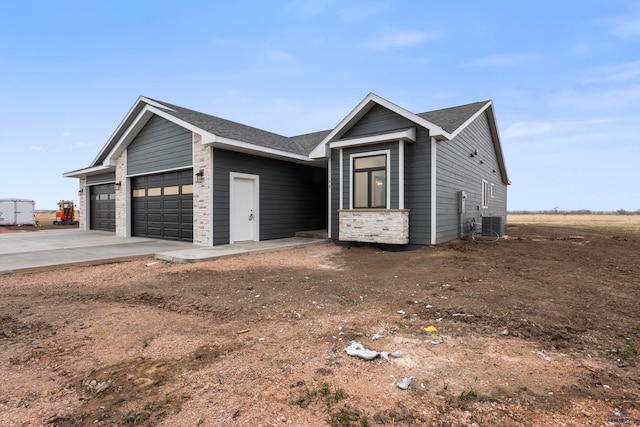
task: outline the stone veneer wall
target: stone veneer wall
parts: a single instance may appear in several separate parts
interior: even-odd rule
[[[202,145],[202,141],[201,135],[193,132],[193,173],[195,174],[200,170],[204,170],[204,176],[200,183],[196,183],[194,176],[193,197],[193,243],[199,245],[212,246],[211,208],[212,204],[212,176],[213,178],[211,156],[212,150]]]
[[[128,202],[127,198],[129,193],[128,191],[127,172],[126,166],[127,164],[127,151],[125,150],[118,158],[116,163],[115,182],[120,182],[121,184],[120,188],[115,191],[116,200],[115,201],[115,218],[116,236],[123,237],[127,237],[131,235],[130,231],[127,227],[127,222]]]
[[[86,201],[88,194],[88,188],[86,185],[86,177],[81,177],[79,181],[79,190],[82,190],[82,194],[79,195],[79,200],[77,205],[80,213],[78,217],[79,225],[79,229],[83,230],[87,230],[87,213],[85,207],[87,206]]]
[[[355,209],[353,210],[339,210],[339,240],[346,241],[391,244],[409,244],[409,209]]]

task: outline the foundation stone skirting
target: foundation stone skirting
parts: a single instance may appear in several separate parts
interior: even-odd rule
[[[89,188],[86,185],[86,177],[82,176],[84,177],[80,177],[79,189],[83,192],[79,196],[78,207],[80,212],[77,219],[79,222],[79,229],[84,230],[88,229],[87,225],[88,225],[86,209],[87,204],[86,203]]]
[[[193,242],[195,245],[212,246],[211,223],[211,216],[210,212],[212,201],[212,189],[211,150],[209,147],[203,146],[201,135],[193,133],[193,169],[194,174],[202,170],[204,175],[199,184],[194,182],[193,207]]]
[[[127,175],[127,152],[126,150],[116,159],[116,167],[115,182],[120,182],[120,188],[114,192],[116,198],[115,203],[115,216],[116,236],[121,237],[126,237],[131,234],[127,229],[127,224],[128,186],[126,177]]]
[[[409,209],[354,209],[352,210],[339,210],[339,240],[346,241],[389,244],[409,244]]]

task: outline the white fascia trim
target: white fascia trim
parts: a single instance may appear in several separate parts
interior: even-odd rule
[[[437,243],[436,237],[437,229],[437,166],[436,162],[437,158],[437,140],[432,137],[431,140],[431,228],[430,232],[431,236],[431,244],[434,245]]]
[[[478,117],[488,108],[492,105],[492,101],[488,101],[486,104],[460,126],[455,130],[452,132],[449,139],[453,139],[471,123]]]
[[[368,145],[391,141],[404,141],[415,142],[416,138],[416,128],[412,127],[407,129],[383,134],[355,138],[336,141],[329,144],[329,148],[337,148],[357,146]]]
[[[295,154],[280,150],[261,146],[216,135],[208,133],[210,137],[207,141],[203,135],[203,145],[229,149],[233,151],[253,152],[267,155],[269,157],[274,157],[309,162],[309,157],[303,155]]]
[[[91,164],[95,164],[109,146],[111,141],[113,140],[114,136],[118,134],[135,110],[141,102],[145,102],[148,100],[140,95],[118,126],[112,134]]]
[[[147,104],[152,106],[164,109],[165,110],[174,111],[176,111],[172,109],[158,102],[157,102],[145,97],[140,97],[139,99],[143,101]]]
[[[146,104],[131,123],[125,132],[112,149],[104,160],[103,165],[114,166],[118,157],[126,148],[154,114],[159,116],[184,128],[192,132],[202,135],[202,141],[214,139],[213,135],[183,120],[177,118],[163,110],[152,105]],[[161,104],[154,103],[156,106]]]
[[[494,145],[498,159],[499,166],[503,177],[502,182],[506,185],[511,185],[511,181],[509,180],[501,144],[497,122],[495,116],[495,112],[492,103],[491,108],[487,109],[487,114],[489,118],[489,122],[490,128],[494,141]]]
[[[201,135],[203,144],[215,136],[200,128],[189,123],[153,106],[149,105],[146,109],[157,115],[182,127],[192,132],[197,133]]]
[[[311,153],[309,157],[313,159],[328,157],[329,153],[327,144],[349,124],[360,118],[370,110],[374,103],[378,104],[396,113],[429,130],[430,136],[440,137],[440,139],[450,139],[450,134],[440,127],[412,113],[405,109],[382,98],[377,95],[370,93],[340,122],[336,128],[325,137]]]
[[[110,143],[116,135],[120,132],[136,110],[142,102],[146,105],[143,109],[147,106],[151,106],[164,109],[165,110],[176,111],[162,104],[152,100],[143,96],[139,96],[136,101],[130,109],[116,129],[108,140],[107,145],[106,143],[91,164],[93,164],[105,153],[106,148],[110,146]],[[129,125],[129,130],[131,127]],[[113,152],[113,148],[111,151]]]
[[[63,177],[75,178],[79,178],[90,175],[93,175],[106,172],[114,171],[114,167],[105,166],[99,165],[101,166],[97,166],[74,171],[67,172],[63,174]]]

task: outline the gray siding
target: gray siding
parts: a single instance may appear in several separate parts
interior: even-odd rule
[[[374,134],[399,129],[403,129],[411,127],[415,127],[415,123],[381,106],[376,104],[371,110],[347,131],[342,138],[351,138],[370,134]]]
[[[329,172],[331,185],[330,189],[331,193],[331,211],[330,215],[331,227],[331,239],[337,240],[339,236],[339,218],[338,211],[340,207],[339,202],[339,195],[340,179],[339,172],[340,150],[335,149],[331,151],[331,169]]]
[[[431,244],[431,148],[428,130],[418,127],[416,143],[404,143],[405,157],[405,208],[410,209],[409,230],[409,244],[424,245]],[[396,210],[399,206],[399,146],[398,141],[381,144],[371,145],[344,149],[343,158],[343,205],[345,209],[349,209],[351,195],[349,191],[352,172],[350,168],[350,154],[371,151],[391,149],[391,175],[390,179],[391,191],[390,207]],[[377,104],[348,131],[343,135],[344,139],[374,134],[412,127],[417,127],[415,123]],[[338,239],[339,180],[339,150],[332,150],[332,181],[332,239]]]
[[[229,244],[230,180],[230,172],[259,175],[260,221],[260,239],[265,240],[295,236],[295,232],[309,230],[326,229],[326,203],[327,199],[326,182],[326,169],[309,166],[219,149],[214,149],[213,157],[213,245]]]
[[[172,170],[192,166],[192,139],[191,132],[159,116],[154,115],[137,135],[128,147],[127,166],[127,174],[133,175]]]
[[[459,191],[463,190],[467,192],[466,209],[463,221],[464,231],[468,233],[472,217],[480,222],[482,216],[503,216],[506,222],[506,186],[503,181],[500,171],[486,113],[481,115],[457,136],[452,140],[437,143],[437,244],[457,238],[459,234],[459,221],[458,205]],[[482,182],[483,178],[494,186],[494,198],[488,197],[488,208],[482,208]],[[471,157],[477,148],[479,155]]]
[[[111,183],[115,182],[115,172],[109,172],[111,173],[107,173],[96,175],[87,176],[86,179],[86,185],[91,185],[107,183]]]
[[[405,143],[405,207],[410,209],[409,226],[409,243],[416,245],[431,245],[431,139],[427,129],[417,127],[417,139],[415,143]]]

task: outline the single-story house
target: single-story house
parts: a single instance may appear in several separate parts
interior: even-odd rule
[[[112,135],[88,167],[65,173],[66,177],[79,178],[80,229],[113,231],[118,236],[138,236],[187,241],[207,246],[290,237],[301,231],[325,230],[329,238],[337,242],[359,242],[406,247],[439,244],[468,234],[473,224],[489,217],[488,226],[504,235],[508,180],[492,100],[415,114],[374,94],[368,94],[334,129],[288,137],[145,97],[139,97]]]

